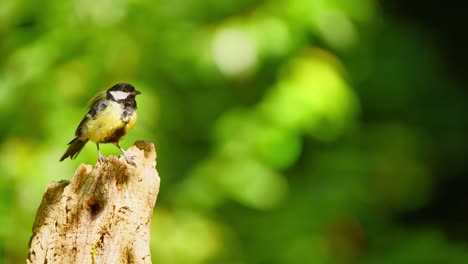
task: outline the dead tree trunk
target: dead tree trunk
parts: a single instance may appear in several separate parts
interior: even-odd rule
[[[112,155],[107,162],[99,163],[94,167],[81,164],[70,181],[53,182],[48,185],[37,213],[30,242],[29,255],[26,263],[78,263],[82,264],[95,263],[109,264],[126,263],[151,263],[149,244],[150,240],[150,227],[153,210],[159,190],[160,179],[155,169],[156,161],[156,155],[154,145],[148,142],[138,141],[128,151],[134,158],[137,167],[128,164],[122,156],[119,160]]]

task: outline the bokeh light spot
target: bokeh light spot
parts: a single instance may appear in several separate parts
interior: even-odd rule
[[[223,74],[229,77],[235,77],[241,75],[247,74],[252,70],[253,70],[257,63],[257,51],[254,42],[248,34],[244,30],[231,28],[223,29],[215,35],[212,46],[212,52],[215,63]]]
[[[351,47],[356,41],[356,34],[354,26],[351,20],[344,14],[336,10],[330,10],[319,14],[317,24],[318,24],[318,28],[326,42],[335,48],[344,49]]]

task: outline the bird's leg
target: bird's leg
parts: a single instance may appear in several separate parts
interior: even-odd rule
[[[107,158],[101,155],[100,148],[99,149],[99,145],[97,142],[96,144],[98,151],[98,161],[101,162],[107,161]]]
[[[133,160],[134,157],[129,155],[118,143],[119,142],[114,142],[113,144],[121,150],[124,156],[128,163],[134,166],[136,166],[135,162]]]

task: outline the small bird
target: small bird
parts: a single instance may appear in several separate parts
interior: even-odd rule
[[[119,146],[119,141],[126,135],[129,130],[133,128],[137,119],[137,105],[134,97],[142,93],[138,91],[131,84],[123,83],[118,83],[106,91],[100,93],[91,99],[89,106],[89,111],[78,126],[75,133],[75,138],[68,143],[68,147],[66,151],[60,159],[61,162],[68,157],[72,159],[76,158],[80,152],[89,140],[95,142],[98,150],[98,161],[101,162],[108,160],[100,154],[99,143],[112,143],[121,150],[128,163],[135,165],[131,157],[123,148]]]

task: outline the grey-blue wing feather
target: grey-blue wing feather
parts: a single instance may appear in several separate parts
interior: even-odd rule
[[[98,113],[108,107],[109,103],[106,99],[106,92],[101,92],[91,99],[89,103],[89,109],[88,113],[84,116],[82,120],[78,126],[75,132],[75,136],[80,137],[82,133],[82,129],[85,123],[90,119],[94,119]]]

